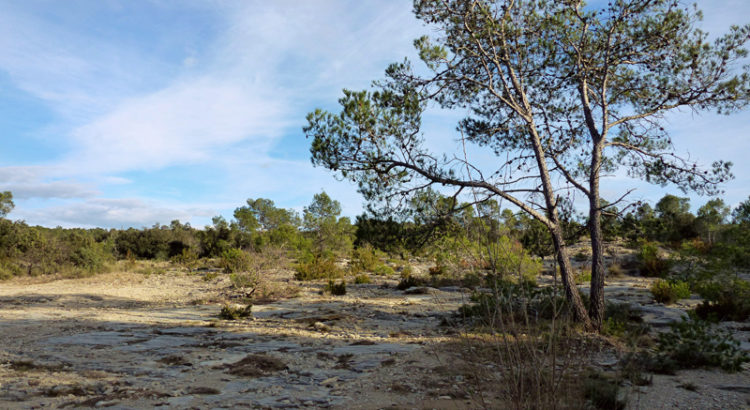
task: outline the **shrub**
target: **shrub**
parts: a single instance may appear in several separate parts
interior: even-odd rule
[[[423,278],[412,276],[407,276],[401,280],[397,286],[397,290],[405,290],[409,288],[414,287],[424,286],[427,284],[427,280]]]
[[[406,264],[408,265],[404,265],[400,271],[400,275],[402,279],[413,275],[414,271],[412,267],[413,266]]]
[[[700,320],[686,319],[671,325],[671,331],[659,335],[656,360],[661,369],[670,369],[706,367],[718,367],[731,372],[740,370],[743,363],[750,361],[750,357],[739,348],[739,342],[733,338],[729,332],[714,328],[707,322]]]
[[[295,267],[295,279],[300,280],[309,280],[337,278],[343,276],[342,270],[337,266],[333,257],[327,257],[313,256],[311,260],[299,262]]]
[[[355,277],[354,282],[356,284],[368,284],[372,282],[371,278],[368,275],[364,274],[360,274]]]
[[[641,336],[649,334],[649,325],[644,324],[639,310],[634,309],[629,303],[607,303],[605,307],[605,320],[602,326],[602,334],[603,334],[621,339],[630,345],[634,345],[641,341]]]
[[[582,267],[574,276],[574,282],[576,285],[580,285],[588,283],[591,281],[591,273],[590,268]]]
[[[328,291],[333,295],[338,296],[345,295],[346,293],[346,284],[343,280],[339,283],[335,283],[333,280],[329,280],[328,285],[327,283],[326,290]]]
[[[750,318],[750,283],[740,278],[722,275],[712,279],[700,282],[696,286],[697,293],[704,298],[703,303],[694,309],[697,316],[706,320],[726,320],[743,321]]]
[[[619,382],[606,377],[599,373],[592,373],[584,380],[584,395],[596,409],[609,410],[620,410],[625,408],[626,400],[620,398],[620,389]]]
[[[505,236],[501,236],[496,243],[496,253],[492,259],[490,257],[492,270],[500,276],[511,276],[520,277],[529,280],[534,280],[542,272],[542,265],[541,261],[530,256],[528,252],[524,250],[521,244]]]
[[[670,261],[659,256],[659,249],[654,243],[646,243],[640,246],[638,255],[639,265],[639,270],[643,276],[654,277],[662,277],[667,275],[672,265]]]
[[[240,272],[249,270],[251,263],[251,258],[249,254],[237,248],[233,248],[222,251],[221,258],[218,265],[223,269],[225,273],[229,273]]]
[[[230,281],[233,287],[245,291],[249,290],[251,294],[257,287],[260,283],[260,277],[258,272],[240,272],[230,274]]]
[[[394,275],[395,271],[389,266],[384,264],[381,264],[376,267],[373,273],[380,276],[387,276]]]
[[[585,252],[583,251],[578,251],[573,257],[574,260],[579,262],[583,262],[591,259],[591,256]]]
[[[361,270],[370,271],[374,270],[379,265],[379,258],[377,257],[375,249],[370,244],[366,244],[356,248],[352,251],[351,261],[351,265]]]
[[[228,320],[237,320],[252,317],[252,304],[249,304],[244,307],[224,305],[221,310],[219,316],[221,319]]]
[[[650,290],[655,300],[660,303],[669,304],[673,303],[678,300],[686,298],[691,295],[690,289],[688,283],[681,281],[670,281],[658,279],[652,283]]]
[[[430,267],[428,270],[429,275],[434,277],[435,276],[443,275],[445,273],[446,269],[444,265],[437,265]]]
[[[89,272],[101,272],[105,270],[105,263],[112,259],[111,253],[108,252],[103,243],[94,243],[89,246],[80,247],[71,254],[70,259],[74,266]]]
[[[181,266],[190,272],[197,266],[198,262],[198,254],[195,250],[184,248],[179,254],[172,257],[172,262],[177,264]]]
[[[614,263],[608,267],[608,269],[607,273],[609,277],[620,277],[624,275],[624,271],[621,265]]]

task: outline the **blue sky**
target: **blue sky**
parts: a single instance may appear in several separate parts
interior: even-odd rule
[[[350,183],[336,181],[328,171],[310,166],[307,141],[301,131],[306,113],[317,107],[335,109],[342,88],[362,89],[381,76],[388,63],[414,56],[411,40],[430,31],[412,16],[410,1],[394,0],[345,1],[77,0],[2,0],[0,10],[0,190],[12,190],[17,207],[8,217],[46,226],[142,227],[178,219],[201,227],[218,213],[227,217],[248,198],[269,197],[279,206],[300,210],[322,189],[342,202],[344,213],[352,217],[362,211],[362,200]],[[750,168],[745,158],[750,152],[750,113],[727,117],[683,113],[670,118],[676,147],[708,163],[717,158],[734,161],[737,178],[725,186],[728,202],[733,205],[750,196]],[[712,33],[750,20],[750,2],[743,0],[701,1],[705,14],[704,27]],[[452,132],[455,116],[432,113],[428,127],[432,146],[454,148]],[[673,190],[627,181],[627,186],[638,186],[635,197],[652,201]],[[624,184],[619,176],[605,183],[605,194],[616,195]],[[706,201],[696,197],[694,207]]]

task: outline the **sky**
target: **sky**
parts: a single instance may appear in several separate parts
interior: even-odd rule
[[[0,179],[0,191],[11,190],[16,206],[8,218],[42,226],[128,228],[180,220],[201,227],[217,215],[228,217],[249,198],[270,198],[280,207],[302,210],[321,189],[342,203],[343,214],[353,217],[363,212],[363,200],[349,181],[337,181],[329,171],[311,166],[308,141],[302,131],[307,113],[318,107],[335,111],[342,88],[363,89],[382,76],[389,63],[415,57],[412,40],[433,31],[414,18],[409,0],[316,0],[306,1],[136,0],[0,0]],[[750,110],[730,117],[681,113],[669,117],[669,126],[678,151],[700,159],[705,165],[716,159],[733,160],[736,179],[724,185],[726,202],[733,206],[750,196]],[[731,24],[750,23],[750,3],[745,0],[699,1],[704,11],[704,29],[718,34]],[[433,147],[455,148],[455,114],[436,111],[426,117],[425,133]],[[651,186],[614,175],[603,183],[603,194],[616,196],[624,186],[638,187],[633,197],[654,202],[667,192],[681,194],[676,189]],[[692,196],[694,208],[708,199]]]

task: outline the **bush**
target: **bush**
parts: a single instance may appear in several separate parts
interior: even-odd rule
[[[356,248],[352,251],[351,261],[351,265],[360,270],[372,271],[379,265],[379,259],[374,248],[370,244],[366,244]]]
[[[640,246],[638,255],[639,265],[639,269],[642,276],[653,277],[663,277],[668,274],[672,264],[670,261],[659,256],[659,249],[654,243],[646,243]]]
[[[354,282],[356,284],[368,284],[372,282],[371,278],[368,275],[364,274],[360,274],[355,277]]]
[[[258,272],[245,272],[241,273],[232,273],[230,276],[230,282],[234,288],[246,291],[249,290],[251,294],[254,291],[260,283],[260,278]]]
[[[624,275],[624,271],[621,265],[613,263],[608,267],[607,276],[612,277],[620,277]]]
[[[605,320],[602,326],[602,334],[618,338],[631,345],[635,345],[642,340],[641,336],[649,334],[649,325],[643,323],[640,311],[635,309],[628,303],[607,303],[605,309]]]
[[[743,363],[750,361],[750,357],[739,348],[739,342],[732,338],[731,333],[713,327],[707,322],[699,320],[688,319],[672,324],[670,332],[660,334],[657,347],[657,362],[661,370],[670,369],[706,367],[719,367],[729,372],[739,371]]]
[[[574,260],[579,262],[583,262],[589,260],[591,260],[591,255],[583,251],[578,251],[573,257]]]
[[[337,266],[333,257],[325,257],[313,256],[311,260],[299,262],[295,267],[295,279],[300,280],[309,280],[338,278],[344,275],[341,269]]]
[[[222,251],[221,258],[218,265],[223,269],[225,273],[230,273],[246,271],[250,269],[251,263],[251,258],[249,254],[237,248],[233,248]]]
[[[580,285],[588,283],[590,283],[591,279],[591,273],[590,268],[582,267],[574,276],[574,282],[576,285]]]
[[[252,304],[249,304],[244,307],[224,305],[221,310],[219,316],[221,319],[228,320],[237,320],[252,317]]]
[[[428,283],[426,279],[413,276],[408,276],[403,278],[399,283],[396,288],[399,290],[404,290],[408,289],[412,287],[417,287],[424,286]]]
[[[73,265],[88,272],[103,272],[106,268],[105,264],[112,259],[111,253],[107,251],[104,243],[94,243],[89,246],[80,247],[71,254],[70,259]]]
[[[412,267],[412,266],[407,264],[402,267],[400,271],[400,275],[402,279],[413,275],[414,271]]]
[[[669,304],[673,303],[678,300],[690,297],[691,293],[688,283],[681,281],[672,281],[672,282],[660,279],[658,279],[652,283],[650,290],[655,300],[660,303]]]
[[[327,283],[326,290],[328,291],[333,295],[337,296],[341,296],[346,294],[346,284],[343,280],[339,283],[335,283],[333,280],[329,280],[328,285]]]
[[[743,321],[750,318],[750,283],[740,278],[734,277],[727,275],[722,275],[712,279],[700,282],[696,286],[697,293],[704,299],[703,303],[694,309],[697,316],[703,319],[717,321],[724,320]]]
[[[376,267],[373,273],[380,276],[387,276],[394,275],[395,271],[389,266],[384,264],[381,264]]]
[[[626,400],[620,398],[620,389],[619,382],[606,377],[598,373],[592,373],[584,380],[584,395],[596,409],[609,410],[620,410],[625,408]]]

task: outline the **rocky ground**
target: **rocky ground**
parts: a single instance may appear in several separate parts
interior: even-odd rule
[[[455,329],[443,324],[470,295],[459,288],[428,289],[421,294],[406,294],[394,288],[396,280],[377,277],[374,284],[349,285],[346,296],[321,295],[322,283],[302,284],[299,297],[253,307],[254,319],[231,321],[217,319],[230,283],[223,275],[207,282],[202,275],[172,272],[149,276],[133,273],[109,273],[85,279],[69,279],[40,283],[26,278],[0,283],[0,408],[110,407],[119,408],[502,408],[508,406],[493,389],[473,376]],[[681,372],[674,376],[655,376],[652,386],[634,387],[628,396],[630,408],[747,408],[750,398],[750,370],[732,374],[705,370]],[[651,303],[645,279],[628,277],[608,283],[608,296],[645,306],[647,320],[658,327],[683,315],[684,306],[666,307]],[[604,349],[595,360],[603,369],[616,363],[617,349]],[[748,327],[739,326],[735,330],[748,348]],[[275,280],[291,281],[291,271]]]

